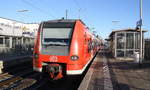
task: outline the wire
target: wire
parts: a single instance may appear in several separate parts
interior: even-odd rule
[[[77,0],[73,0],[78,9],[78,19],[81,19],[81,14],[80,16],[81,10],[81,8]]]
[[[26,4],[40,12],[48,16],[50,16],[54,18],[54,16],[53,15],[48,13],[40,8],[36,6],[30,2],[29,2],[26,0],[22,0],[22,2]]]
[[[48,5],[46,4],[50,2],[46,2],[45,0],[42,0],[42,2],[40,0],[40,3],[43,3],[44,5]],[[52,7],[48,9],[52,9],[50,10],[54,12],[53,13],[57,14],[57,12],[55,12],[55,8]],[[48,7],[50,6],[49,4]],[[48,0],[48,1],[49,1],[50,0]]]
[[[80,6],[77,0],[73,0],[77,7],[80,8]]]

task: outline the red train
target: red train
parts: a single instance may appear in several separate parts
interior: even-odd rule
[[[92,59],[93,57],[100,48],[101,40],[96,37],[91,33],[90,33],[88,29],[85,25],[81,20],[75,20],[61,19],[59,20],[52,20],[44,22],[41,23],[39,27],[38,32],[37,38],[34,47],[33,66],[33,68],[34,70],[40,72],[46,72],[49,74],[50,78],[57,79],[61,78],[66,75],[78,75],[82,74],[85,69]]]

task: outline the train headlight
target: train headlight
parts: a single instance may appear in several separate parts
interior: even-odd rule
[[[38,59],[39,57],[40,56],[36,53],[34,53],[34,59]]]
[[[71,56],[71,60],[78,60],[80,58],[76,55],[72,55],[74,56]]]

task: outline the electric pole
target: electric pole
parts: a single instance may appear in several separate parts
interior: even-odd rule
[[[68,10],[66,8],[66,20],[68,17]]]
[[[141,63],[143,59],[143,38],[142,25],[142,0],[140,0],[140,19],[139,23],[140,23],[139,27],[140,31],[140,49],[139,62],[139,67],[141,67]]]

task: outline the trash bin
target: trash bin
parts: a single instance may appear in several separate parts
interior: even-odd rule
[[[137,63],[139,63],[139,52],[134,52],[134,61]]]

